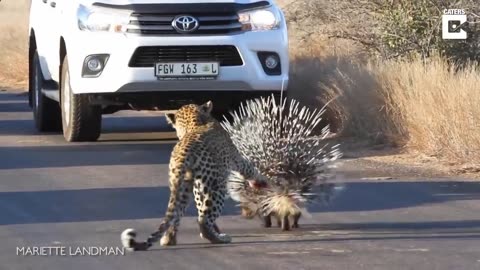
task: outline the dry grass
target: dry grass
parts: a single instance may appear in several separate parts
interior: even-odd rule
[[[0,4],[0,19],[1,17],[0,31],[3,35],[0,35],[0,86],[25,89],[28,76],[28,64],[27,60],[28,46],[28,17],[29,1],[23,0],[16,0],[14,1],[5,1]]]
[[[408,62],[390,62],[376,66],[374,72],[380,84],[380,93],[385,101],[387,111],[396,126],[396,133],[408,139],[408,145],[435,154],[457,158],[467,161],[480,161],[480,97],[478,93],[478,85],[480,85],[480,70],[479,66],[471,65],[460,71],[455,71],[455,67],[449,67],[441,58],[434,58],[425,64],[419,60]]]
[[[395,60],[384,61],[370,58],[358,44],[343,40],[327,38],[321,34],[306,36],[295,28],[304,24],[308,18],[298,19],[298,10],[285,11],[291,22],[290,26],[292,69],[289,95],[300,100],[307,105],[319,107],[330,101],[327,117],[334,130],[344,137],[366,139],[374,144],[389,144],[419,151],[429,155],[439,156],[457,162],[480,163],[480,97],[477,92],[480,81],[480,68],[472,64],[457,72],[439,57],[434,57],[426,63],[415,59],[407,61]],[[341,30],[343,26],[336,26],[335,31]],[[323,27],[330,28],[328,24]]]
[[[480,68],[472,63],[464,69],[457,71],[440,58],[435,57],[425,63],[420,60],[402,61],[398,60],[382,61],[364,61],[348,55],[325,51],[325,46],[316,42],[307,50],[314,51],[311,47],[317,46],[322,52],[309,55],[303,50],[294,59],[292,66],[292,79],[289,94],[311,106],[320,106],[330,101],[328,119],[333,128],[344,136],[366,139],[375,144],[383,144],[388,143],[395,146],[405,146],[409,149],[415,149],[427,154],[450,158],[460,162],[480,162],[480,98],[477,85],[480,85]]]

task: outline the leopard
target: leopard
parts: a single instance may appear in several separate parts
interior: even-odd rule
[[[247,179],[254,179],[260,182],[264,181],[262,177],[251,163],[243,157],[234,145],[228,134],[212,114],[213,105],[212,100],[200,105],[194,104],[184,105],[174,113],[166,113],[167,122],[172,125],[176,132],[178,140],[172,152],[169,164],[169,182],[170,196],[164,219],[160,224],[157,230],[151,234],[145,242],[135,242],[136,233],[134,229],[126,229],[121,236],[122,244],[128,251],[145,250],[160,240],[160,246],[169,246],[177,244],[177,235],[181,219],[193,195],[198,214],[197,220],[200,231],[200,237],[214,244],[229,244],[232,240],[228,234],[222,233],[216,223],[217,218],[221,216],[225,200],[228,196],[227,182],[229,176],[232,171],[238,172]]]

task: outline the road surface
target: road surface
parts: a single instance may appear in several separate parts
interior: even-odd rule
[[[312,217],[301,219],[301,229],[285,233],[276,228],[262,229],[256,220],[243,220],[233,202],[229,202],[219,222],[221,229],[233,236],[233,243],[228,245],[211,245],[199,238],[193,205],[182,222],[177,246],[166,248],[157,246],[146,252],[96,256],[65,254],[45,256],[28,256],[16,253],[18,248],[46,247],[53,246],[69,249],[80,247],[119,247],[121,230],[131,227],[136,228],[142,240],[156,228],[165,210],[168,194],[167,166],[171,150],[175,142],[175,136],[162,117],[153,113],[122,113],[104,118],[104,133],[99,142],[67,144],[59,134],[38,134],[33,127],[32,117],[24,96],[3,91],[0,96],[0,270],[31,269],[106,269],[277,269],[480,269],[480,185],[474,181],[456,181],[449,179],[360,179],[362,168],[349,166],[346,160],[338,181],[345,182],[345,189],[330,206],[311,208]]]

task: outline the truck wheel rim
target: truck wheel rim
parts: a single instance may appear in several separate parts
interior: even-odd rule
[[[63,107],[64,108],[65,122],[67,126],[69,125],[71,112],[71,96],[70,98],[71,91],[69,82],[69,78],[68,71],[65,75],[64,89],[64,93],[62,101]]]

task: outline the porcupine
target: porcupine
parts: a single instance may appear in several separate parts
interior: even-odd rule
[[[340,158],[342,154],[338,144],[330,147],[324,140],[328,137],[330,133],[328,125],[322,129],[320,136],[312,137],[312,133],[319,124],[326,109],[316,110],[311,110],[306,107],[301,107],[298,101],[291,99],[287,106],[287,98],[276,101],[274,96],[250,100],[240,106],[238,110],[231,113],[233,120],[224,120],[221,125],[227,130],[234,144],[243,156],[253,164],[268,180],[266,184],[250,179],[245,179],[240,173],[232,172],[229,178],[228,185],[229,192],[232,199],[240,203],[243,217],[252,218],[258,215],[263,221],[264,227],[271,227],[271,217],[276,216],[278,225],[284,230],[290,230],[290,219],[292,219],[292,227],[297,229],[300,216],[306,213],[306,205],[317,202],[324,203],[328,202],[341,187],[328,181],[333,175],[331,170],[334,166],[334,161]]]

